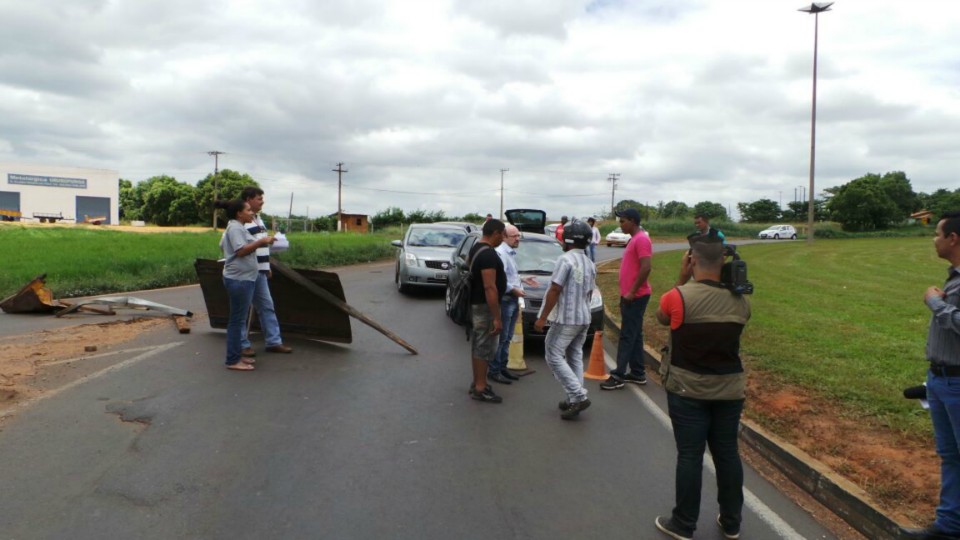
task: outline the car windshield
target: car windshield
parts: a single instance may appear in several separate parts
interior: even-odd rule
[[[438,229],[418,228],[410,231],[407,241],[407,245],[412,246],[437,247],[455,247],[465,236],[467,232],[450,229]]]
[[[538,241],[522,241],[517,249],[516,260],[517,268],[520,273],[532,274],[551,275],[556,265],[557,259],[562,255],[563,251],[558,243]]]

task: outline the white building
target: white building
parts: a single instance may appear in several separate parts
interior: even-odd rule
[[[114,170],[52,166],[6,162],[0,162],[0,220],[31,220],[49,222],[57,221],[96,222],[103,224],[119,224],[119,172]]]

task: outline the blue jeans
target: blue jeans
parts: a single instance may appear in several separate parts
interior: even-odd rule
[[[268,283],[267,272],[260,271],[256,280],[252,304],[256,311],[259,319],[261,330],[265,338],[265,342],[268,347],[282,344],[280,329]],[[247,326],[245,322],[241,339],[241,348],[250,348],[252,345],[247,334]]]
[[[492,375],[500,373],[506,370],[509,358],[509,346],[514,334],[516,322],[520,314],[518,298],[511,295],[509,298],[501,299],[500,307],[503,327],[500,336],[498,349],[493,362],[489,362],[488,373]]]
[[[621,328],[617,354],[616,369],[609,373],[614,376],[622,379],[627,374],[628,366],[631,373],[645,376],[644,359],[643,322],[644,316],[650,297],[649,295],[636,298],[633,302],[627,302],[621,297],[620,303],[621,321]]]
[[[230,312],[227,329],[226,365],[235,365],[240,361],[242,348],[241,340],[246,323],[249,308],[253,299],[256,281],[236,280],[224,277],[223,282],[229,298]]]
[[[591,261],[596,262],[595,253],[596,248],[596,244],[590,243],[588,246],[588,255]]]
[[[738,431],[744,400],[703,400],[684,397],[668,391],[668,407],[678,453],[675,482],[676,496],[672,518],[686,532],[693,533],[699,516],[702,482],[703,457],[706,445],[709,445],[716,470],[720,519],[727,526],[739,525],[742,519],[743,493],[743,469],[738,450]]]
[[[563,387],[566,394],[566,400],[570,403],[575,403],[587,399],[587,391],[583,385],[583,348],[587,334],[588,325],[575,325],[553,324],[548,330],[545,340],[545,360],[555,377]]]
[[[960,534],[960,447],[957,442],[960,435],[960,377],[946,377],[936,376],[928,372],[927,379],[927,394],[934,431],[936,450],[941,460],[941,479],[940,500],[936,512],[935,525],[941,530],[953,535]]]

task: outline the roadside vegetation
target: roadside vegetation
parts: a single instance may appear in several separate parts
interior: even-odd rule
[[[740,246],[739,253],[748,262],[749,276],[757,291],[750,297],[753,316],[743,336],[742,350],[747,368],[833,401],[853,417],[871,417],[909,437],[932,435],[929,417],[914,401],[902,398],[902,388],[919,384],[925,379],[924,347],[930,315],[922,300],[926,287],[943,284],[946,263],[935,256],[929,231],[926,238],[874,238],[822,241],[809,245],[804,242],[766,243]],[[669,333],[654,320],[660,296],[675,284],[683,251],[672,251],[654,255],[651,283],[654,292],[647,310],[644,327],[646,342],[658,350],[667,343]],[[600,279],[605,301],[615,319],[619,320],[617,281],[618,262],[610,264]],[[758,419],[768,427],[777,431],[776,419]]]
[[[50,226],[44,227],[3,224],[0,229],[6,255],[0,275],[0,299],[9,296],[38,275],[47,273],[47,285],[58,299],[190,284],[198,282],[193,265],[196,258],[220,259],[219,242],[222,232],[200,229],[195,232],[170,232],[143,234],[104,229]],[[289,233],[291,249],[276,256],[279,260],[294,267],[317,269],[380,260],[393,256],[394,248],[388,243],[399,236],[399,231],[387,230],[374,234],[336,233]]]

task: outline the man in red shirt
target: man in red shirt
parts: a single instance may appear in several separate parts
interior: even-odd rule
[[[599,385],[602,390],[616,390],[624,387],[625,382],[641,385],[646,384],[643,350],[643,334],[642,327],[645,311],[651,295],[651,289],[648,279],[652,266],[652,244],[648,235],[640,226],[640,214],[635,208],[629,208],[616,213],[623,233],[631,235],[624,252],[619,275],[621,326],[620,338],[618,345],[616,369],[610,372],[610,377]]]
[[[555,235],[558,241],[562,244],[564,243],[563,234],[565,224],[568,222],[568,217],[565,215],[561,217],[561,221],[556,230]]]

